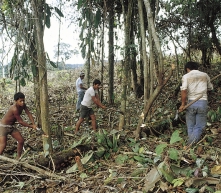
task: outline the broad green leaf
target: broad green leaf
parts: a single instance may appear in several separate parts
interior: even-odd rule
[[[122,183],[124,180],[123,178],[118,178],[117,181],[118,184]]]
[[[138,156],[134,156],[134,159],[142,164],[145,163],[146,163],[146,159],[144,157]]]
[[[172,183],[172,182],[174,179],[174,177],[171,171],[166,167],[165,168],[165,164],[164,167],[160,168],[160,170],[162,173],[164,177],[168,182]]]
[[[72,148],[74,148],[82,143],[83,140],[87,138],[87,136],[83,136],[85,137],[82,137],[79,141],[75,142],[74,143],[71,147]]]
[[[172,135],[170,140],[170,144],[172,144],[183,139],[180,137],[179,136],[179,131],[177,130],[175,131],[174,131]]]
[[[87,178],[88,177],[86,173],[81,173],[80,176],[82,179]]]
[[[47,28],[50,28],[51,25],[50,20],[50,16],[48,15],[46,15],[45,24]]]
[[[128,161],[128,156],[126,155],[119,154],[115,159],[115,163],[120,164],[118,165],[123,164],[124,164],[127,159]]]
[[[197,193],[199,190],[200,189],[194,188],[187,188],[185,189],[187,193]]]
[[[57,68],[57,65],[52,61],[50,61],[50,64],[55,68]]]
[[[55,11],[57,12],[60,17],[64,17],[63,13],[60,11],[61,10],[56,7],[54,7]]]
[[[173,187],[181,186],[184,182],[184,178],[177,178],[179,179],[175,179],[171,182],[173,183]]]
[[[178,175],[185,176],[189,177],[193,172],[192,168],[188,166],[184,167],[182,167],[182,168],[175,165],[171,165],[170,167],[175,175],[178,176]]]
[[[139,148],[139,154],[142,154],[144,151],[144,147],[140,147],[142,148]]]
[[[105,152],[104,157],[105,159],[109,159],[110,155],[110,153],[109,152]]]
[[[46,13],[50,18],[51,14],[51,10],[50,7],[46,2],[45,5]]]
[[[167,148],[167,144],[165,143],[163,143],[161,144],[156,147],[155,151],[157,155],[161,155],[161,154],[163,151],[166,146]]]
[[[25,86],[26,84],[26,82],[24,78],[20,78],[22,79],[19,81],[21,85],[21,86]]]
[[[170,148],[169,151],[169,157],[173,160],[177,161],[178,159],[178,151],[176,149],[172,148]]]
[[[93,151],[89,151],[81,160],[82,164],[85,164],[89,162],[92,157],[94,153]]]
[[[137,143],[133,146],[135,147],[132,147],[133,152],[138,153],[139,151],[139,145],[141,144]]]
[[[93,157],[91,156],[95,153],[91,151],[89,152],[85,155],[86,156],[81,159],[82,164],[87,164],[85,163],[89,162],[89,160]],[[67,170],[66,173],[72,173],[76,171],[77,171],[78,165],[77,167],[77,163],[75,163],[72,167]]]
[[[32,73],[35,78],[37,74],[36,66],[35,65],[31,65]]]
[[[97,28],[101,20],[101,14],[100,9],[98,9],[95,16],[95,21],[94,22],[95,28]]]

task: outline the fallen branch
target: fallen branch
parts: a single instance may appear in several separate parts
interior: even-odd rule
[[[54,178],[62,180],[65,180],[66,178],[62,176],[59,176],[55,174],[44,170],[35,166],[30,165],[30,164],[24,162],[20,162],[20,161],[5,157],[6,156],[1,156],[0,154],[0,158],[1,160],[13,163],[17,165],[19,165],[19,164],[25,167],[33,170],[36,171],[42,175],[44,175]]]

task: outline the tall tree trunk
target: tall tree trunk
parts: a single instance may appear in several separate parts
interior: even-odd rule
[[[45,1],[37,0],[32,0],[32,3],[31,1],[34,16],[34,20],[36,29],[36,34],[37,40],[36,38],[37,48],[38,65],[39,71],[39,77],[40,93],[40,97],[41,117],[41,122],[42,128],[45,134],[43,138],[43,147],[45,147],[44,143],[49,145],[49,152],[52,152],[51,132],[50,128],[49,119],[49,111],[48,98],[47,77],[47,72],[46,59],[43,40],[44,31],[42,22],[42,18],[44,18],[44,7]]]
[[[147,104],[145,104],[143,112],[139,119],[136,131],[134,132],[135,136],[135,138],[139,138],[141,129],[140,127],[142,123],[144,123],[145,120],[149,111],[153,104],[153,103],[157,98],[163,88],[166,84],[169,79],[172,75],[173,69],[174,71],[174,65],[172,68],[170,72],[170,73],[166,79],[163,76],[163,57],[162,53],[159,39],[157,35],[154,23],[154,19],[152,13],[149,0],[143,0],[144,2],[147,13],[148,25],[149,33],[152,35],[154,44],[156,48],[158,59],[157,66],[155,66],[156,72],[156,76],[158,85],[157,86],[149,99]],[[154,50],[149,49],[153,53],[154,56]]]
[[[41,121],[41,115],[40,98],[40,93],[39,76],[39,68],[37,67],[38,65],[38,60],[36,46],[36,42],[37,36],[36,38],[36,33],[32,34],[34,35],[32,42],[31,40],[30,53],[32,53],[32,63],[33,74],[34,86],[35,99],[36,113],[36,122],[38,126],[38,127],[42,128]]]
[[[131,42],[130,41],[131,22],[133,4],[133,0],[130,0],[128,4],[128,8],[126,13],[125,11],[124,4],[123,0],[121,0],[122,8],[123,8],[124,22],[124,27],[125,45],[125,59],[123,63],[123,73],[124,71],[123,78],[123,88],[121,96],[121,111],[124,112],[124,115],[120,115],[119,128],[119,130],[122,130],[125,122],[125,117],[124,117],[126,110],[127,92],[128,82],[129,82],[128,78],[130,59],[130,50],[129,46]]]
[[[103,79],[104,67],[104,26],[105,28],[104,24],[105,24],[103,19],[102,27],[102,31],[101,44],[101,50],[102,48],[101,53],[101,76],[100,74],[101,78],[101,82],[103,83]],[[103,100],[103,89],[101,89],[100,96],[101,103]]]
[[[217,49],[218,52],[221,56],[221,45],[219,40],[216,35],[216,28],[214,27],[214,23],[212,23],[209,25],[211,30],[212,36],[212,40]]]
[[[152,14],[152,10],[151,9],[149,0],[144,0],[145,7],[147,12],[148,24],[149,27],[147,28],[151,31],[148,32],[151,33],[152,36],[154,41],[154,44],[156,47],[158,62],[158,75],[157,73],[158,77],[157,77],[160,85],[161,84],[163,83],[163,55],[161,49],[160,41],[157,35],[154,23],[154,19]]]
[[[147,101],[149,97],[149,73],[148,60],[146,46],[146,32],[144,22],[143,5],[143,0],[138,0],[138,7],[140,23],[140,27],[142,43],[142,60],[144,67],[144,104],[147,104]]]
[[[110,7],[111,9],[109,11],[109,44],[109,61],[108,59],[109,67],[109,79],[108,94],[108,98],[109,104],[113,104],[114,102],[114,69],[114,0],[113,0],[109,2],[111,3]]]
[[[140,95],[141,89],[139,85],[138,87],[138,81],[137,70],[137,66],[136,59],[137,53],[135,47],[131,47],[131,67],[132,81],[133,89],[137,97],[141,96]],[[134,30],[135,26],[134,28],[134,24],[135,23],[131,22],[131,32],[130,34],[131,44],[135,44],[135,37]]]
[[[90,37],[88,37],[89,41],[89,46],[87,56],[86,68],[87,76],[87,86],[89,89],[90,85],[90,75],[91,61],[91,33],[92,35],[91,30],[92,30],[90,25],[89,30],[88,36]]]

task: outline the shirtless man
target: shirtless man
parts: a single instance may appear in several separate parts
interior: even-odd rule
[[[32,115],[29,111],[25,103],[25,96],[23,93],[19,92],[14,95],[14,99],[15,103],[9,108],[7,112],[2,119],[1,121],[0,119],[0,155],[2,154],[7,144],[7,135],[9,134],[14,138],[16,139],[18,143],[17,148],[17,158],[18,160],[21,156],[22,151],[24,143],[24,139],[18,129],[14,126],[16,121],[23,126],[28,127],[35,129],[37,129],[37,127],[34,122],[34,119]],[[23,121],[20,115],[21,115],[24,109],[25,112],[28,116],[32,124],[29,124]]]

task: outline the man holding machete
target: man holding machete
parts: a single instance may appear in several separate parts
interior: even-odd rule
[[[213,89],[213,85],[211,84],[210,77],[205,73],[198,70],[198,63],[190,61],[185,64],[185,70],[187,73],[182,77],[181,96],[181,105],[179,108],[179,112],[183,111],[185,106],[187,102],[189,103],[194,100],[200,95],[202,95],[202,97],[187,108],[186,113],[186,120],[188,135],[188,143],[189,145],[198,142],[206,125],[207,121],[208,102],[207,97],[207,91]]]
[[[86,90],[83,100],[81,103],[80,114],[79,120],[77,121],[76,126],[75,134],[77,134],[80,126],[82,122],[83,122],[86,117],[90,116],[92,123],[92,127],[95,132],[96,130],[96,118],[94,112],[92,108],[92,104],[94,103],[99,107],[106,109],[106,107],[100,102],[98,94],[98,91],[101,84],[100,80],[96,79],[93,82],[93,86],[92,86]]]
[[[15,103],[9,108],[7,112],[4,116],[0,121],[0,155],[2,154],[6,146],[7,142],[7,137],[9,133],[13,138],[14,138],[18,141],[17,148],[17,158],[18,160],[21,156],[22,151],[24,143],[24,139],[21,134],[19,130],[15,127],[15,122],[17,121],[20,125],[31,128],[36,129],[37,129],[37,125],[35,125],[34,119],[31,113],[28,109],[25,103],[25,96],[23,93],[19,92],[14,95],[14,99]],[[29,124],[22,119],[21,115],[24,109],[25,112],[28,116],[32,124]]]

